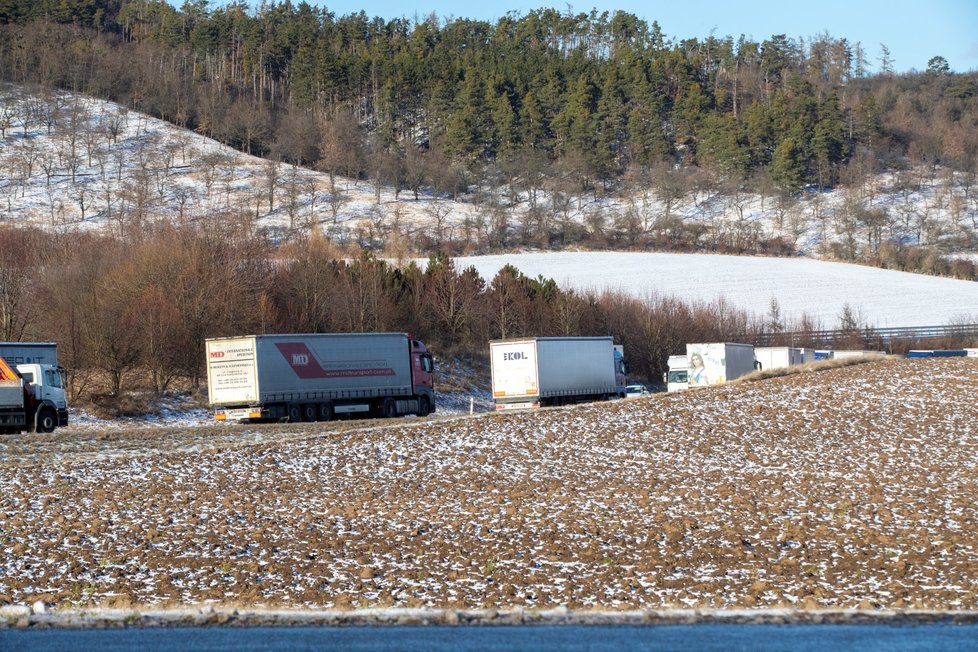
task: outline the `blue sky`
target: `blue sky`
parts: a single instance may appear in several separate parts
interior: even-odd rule
[[[882,42],[889,50],[896,71],[926,70],[928,60],[935,55],[943,56],[955,72],[978,71],[978,0],[823,0],[809,4],[784,0],[737,1],[733,0],[672,0],[668,2],[653,0],[616,0],[612,2],[596,0],[586,3],[508,0],[472,4],[445,0],[377,0],[365,3],[354,0],[335,0],[331,2],[306,0],[313,4],[326,7],[338,16],[364,11],[368,16],[422,18],[434,12],[441,17],[469,18],[492,21],[509,11],[524,13],[534,8],[551,7],[565,12],[569,5],[574,13],[587,12],[594,8],[611,12],[620,9],[651,22],[656,19],[666,37],[676,40],[695,37],[741,35],[760,41],[776,34],[805,38],[827,32],[833,37],[860,42],[874,71],[878,65]]]

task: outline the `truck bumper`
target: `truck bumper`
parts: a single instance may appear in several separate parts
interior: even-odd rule
[[[58,427],[66,427],[69,423],[69,412],[67,408],[60,408],[57,410],[58,416]]]
[[[246,408],[215,409],[215,419],[219,421],[241,421],[260,420],[268,417],[266,411],[256,407],[250,407]]]
[[[540,402],[538,401],[515,402],[501,403],[496,403],[495,408],[498,411],[528,409],[536,408],[540,407]]]

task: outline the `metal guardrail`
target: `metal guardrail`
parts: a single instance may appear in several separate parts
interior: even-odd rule
[[[846,342],[849,346],[857,342],[862,342],[864,348],[870,349],[885,350],[890,342],[897,341],[956,339],[978,339],[978,324],[927,326],[828,330],[810,331],[772,332],[759,333],[755,337],[755,345],[762,346],[782,345],[787,346],[809,345],[817,348],[829,347],[838,342]]]

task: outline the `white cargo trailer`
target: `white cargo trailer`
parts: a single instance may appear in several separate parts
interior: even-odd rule
[[[880,351],[864,350],[836,350],[832,352],[832,359],[839,359],[855,357],[868,356],[884,355],[884,353]]]
[[[751,344],[733,343],[699,343],[686,345],[688,364],[688,383],[690,387],[718,385],[750,373],[755,369],[754,348]]]
[[[755,347],[754,354],[758,369],[763,370],[770,370],[784,368],[805,363],[805,355],[803,349],[792,347]]]
[[[0,355],[11,365],[43,365],[57,369],[58,363],[57,343],[53,342],[0,342]]]
[[[206,344],[209,400],[217,420],[256,421],[328,421],[338,414],[360,413],[391,417],[404,414],[426,415],[435,410],[433,386],[433,361],[424,344],[405,333],[352,333],[348,334],[279,334],[207,339]]]
[[[623,397],[625,393],[627,367],[622,352],[613,345],[613,337],[539,337],[490,341],[490,354],[493,396],[497,410],[527,408]]]

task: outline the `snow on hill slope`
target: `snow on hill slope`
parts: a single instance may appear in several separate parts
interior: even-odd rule
[[[341,243],[381,244],[397,228],[406,239],[423,228],[440,240],[460,238],[464,229],[478,242],[495,218],[470,195],[455,201],[380,188],[379,199],[372,183],[338,178],[334,189],[325,174],[241,154],[210,139],[109,102],[66,93],[32,90],[0,84],[0,205],[4,219],[61,230],[113,229],[117,232],[158,219],[193,221],[229,214],[250,216],[255,227],[278,231],[319,227]],[[973,253],[978,221],[978,200],[973,178],[940,169],[920,169],[870,177],[858,186],[782,200],[690,181],[686,195],[667,198],[650,185],[636,188],[627,198],[596,198],[590,195],[572,196],[557,190],[522,191],[499,192],[496,198],[506,210],[511,232],[521,228],[533,200],[552,222],[587,224],[590,230],[616,231],[625,221],[649,232],[670,232],[680,224],[707,231],[719,238],[784,238],[805,253],[818,252],[828,242],[848,239],[853,247],[881,239],[926,244],[955,242],[956,253]]]
[[[477,218],[482,208],[471,202],[442,200],[381,188],[379,200],[371,184],[338,178],[334,188],[325,174],[246,155],[192,132],[105,101],[59,92],[45,94],[7,85],[0,88],[0,220],[69,232],[88,228],[124,234],[158,220],[199,221],[226,215],[248,215],[255,226],[277,234],[293,229],[320,228],[339,242],[381,243],[396,228],[406,235],[421,229],[442,229],[445,239],[467,219]],[[709,301],[721,296],[759,315],[768,312],[772,298],[777,298],[787,320],[795,319],[805,312],[834,327],[846,302],[873,327],[935,325],[961,320],[978,321],[978,284],[805,259],[759,259],[731,256],[624,253],[554,253],[468,258],[488,280],[504,262],[512,262],[529,276],[544,275],[571,287],[621,289],[642,297],[652,292]],[[728,195],[699,191],[668,206],[649,188],[626,200],[563,197],[561,209],[571,221],[612,224],[618,215],[633,212],[648,229],[665,213],[683,221],[703,223],[716,232],[733,230],[787,238],[809,253],[845,232],[838,220],[842,206],[885,211],[889,218],[882,237],[912,242],[930,242],[954,235],[962,242],[972,241],[978,221],[978,193],[971,192],[966,178],[942,174],[929,175],[906,173],[879,176],[862,188],[811,194],[786,207],[768,198],[743,193]],[[511,209],[512,229],[529,204],[526,197]]]
[[[772,298],[776,298],[786,319],[790,322],[805,313],[822,321],[824,328],[835,328],[846,302],[869,325],[875,327],[925,326],[955,323],[978,323],[978,283],[805,258],[767,258],[696,254],[602,252],[563,252],[465,257],[455,260],[460,269],[473,265],[484,279],[491,280],[504,264],[512,264],[527,276],[552,278],[562,287],[601,290],[620,290],[640,298],[656,294],[706,302],[722,297],[738,307],[760,315],[769,314]]]
[[[340,242],[378,238],[388,232],[395,217],[408,227],[422,226],[451,212],[458,222],[472,210],[471,206],[427,197],[396,200],[392,188],[380,188],[379,199],[371,183],[338,177],[333,189],[326,174],[244,154],[208,138],[113,103],[59,91],[45,94],[9,85],[0,86],[0,219],[59,231],[100,230],[120,233],[160,220],[191,222],[227,215],[249,215],[255,227],[270,230],[273,234],[290,229],[320,228]]]

